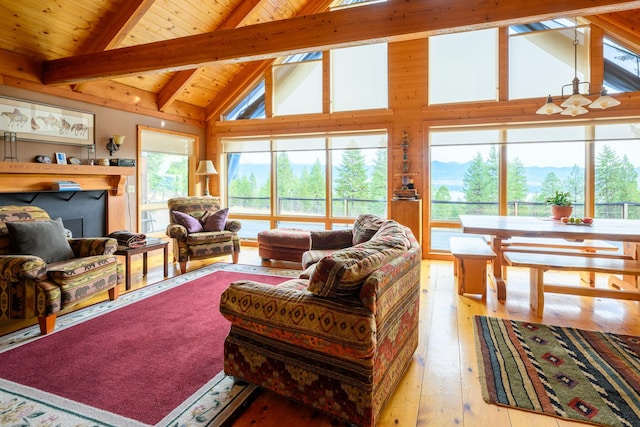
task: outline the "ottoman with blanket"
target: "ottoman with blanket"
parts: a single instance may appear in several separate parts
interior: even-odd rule
[[[258,254],[265,261],[270,259],[297,262],[301,262],[303,253],[310,249],[310,232],[307,230],[288,228],[282,228],[263,231],[259,232],[257,236],[258,246]]]
[[[349,247],[336,250],[315,262],[308,257],[309,263],[299,277],[275,286],[252,281],[235,281],[223,292],[219,311],[233,324],[224,344],[224,371],[228,375],[234,376],[316,408],[360,426],[374,426],[382,408],[393,392],[413,357],[418,341],[421,247],[409,229],[396,222],[369,215],[361,215],[355,222]],[[322,232],[311,232],[311,240],[317,233],[327,249],[333,233],[344,237],[345,230]]]

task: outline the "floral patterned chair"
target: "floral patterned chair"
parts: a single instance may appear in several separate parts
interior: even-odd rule
[[[101,292],[108,291],[109,299],[113,300],[118,297],[119,285],[123,280],[123,268],[113,253],[117,250],[117,240],[109,238],[69,238],[60,219],[52,220],[46,211],[36,206],[0,206],[0,319],[25,319],[37,317],[42,335],[54,330],[57,313]]]
[[[208,196],[191,196],[170,199],[168,203],[170,223],[167,228],[167,234],[173,241],[174,260],[179,262],[181,273],[186,272],[188,260],[203,259],[231,254],[233,263],[237,263],[240,251],[240,240],[237,233],[241,228],[241,223],[236,220],[227,220],[228,208],[222,209],[219,198]]]

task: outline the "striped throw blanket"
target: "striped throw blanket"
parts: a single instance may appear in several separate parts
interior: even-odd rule
[[[146,235],[141,233],[135,233],[124,230],[111,232],[108,237],[115,238],[118,242],[118,246],[138,247],[144,245],[146,240]]]

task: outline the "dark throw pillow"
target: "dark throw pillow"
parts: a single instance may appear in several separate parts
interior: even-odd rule
[[[182,225],[186,228],[188,233],[194,233],[203,231],[203,227],[200,221],[196,218],[188,214],[178,211],[173,211],[174,218],[178,224]]]
[[[214,212],[207,211],[203,217],[202,223],[205,231],[212,232],[220,231],[224,230],[225,226],[228,216],[229,208],[225,208]]]
[[[67,239],[62,220],[59,218],[55,220],[37,221],[24,221],[6,222],[13,253],[18,254],[34,255],[43,259],[46,264],[74,258],[75,255]]]

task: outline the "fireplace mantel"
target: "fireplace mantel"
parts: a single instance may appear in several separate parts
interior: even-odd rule
[[[109,190],[113,196],[123,196],[127,177],[135,174],[135,167],[97,166],[62,164],[50,164],[15,162],[0,162],[0,192],[23,192],[46,191],[51,190],[52,181],[63,179],[78,182],[83,190]]]
[[[67,180],[79,183],[82,190],[108,190],[107,211],[107,232],[125,229],[124,217],[125,201],[125,188],[127,177],[135,175],[136,167],[101,166],[29,163],[25,162],[0,162],[0,193],[10,193],[51,191],[53,182],[57,180]]]

